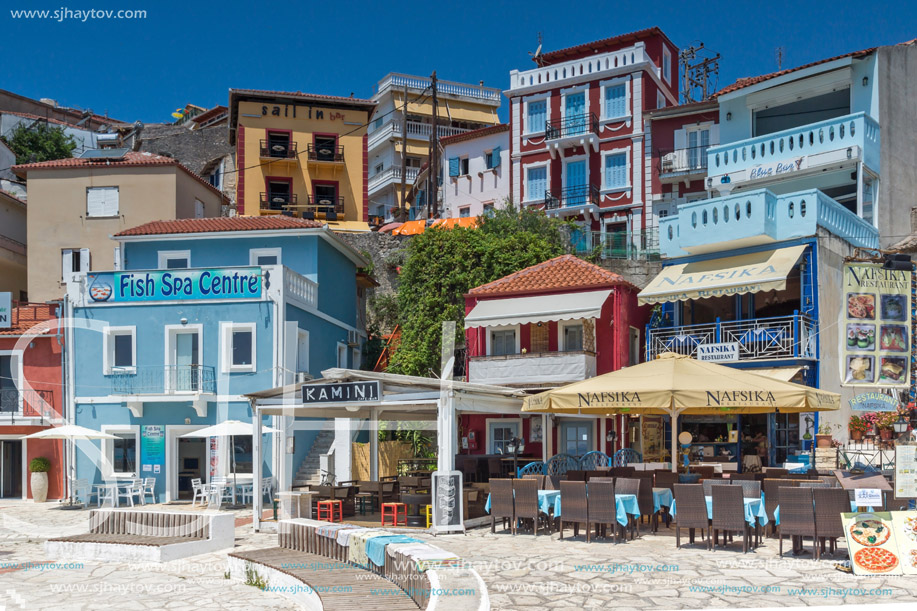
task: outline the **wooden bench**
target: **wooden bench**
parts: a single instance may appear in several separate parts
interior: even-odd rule
[[[73,536],[50,539],[45,544],[46,554],[51,558],[72,558],[94,560],[140,561],[164,562],[233,547],[234,543],[234,515],[227,513],[206,513],[147,511],[129,509],[103,508],[89,511],[89,533]]]

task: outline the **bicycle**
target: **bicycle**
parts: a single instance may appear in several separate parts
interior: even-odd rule
[[[323,486],[334,486],[336,481],[334,474],[328,471],[320,469],[321,474],[320,485]]]

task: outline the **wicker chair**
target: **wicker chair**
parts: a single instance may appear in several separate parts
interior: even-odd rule
[[[806,481],[799,482],[799,487],[806,488],[828,488],[829,484],[821,480],[810,480]]]
[[[622,466],[624,467],[613,467],[610,471],[610,475],[614,477],[633,477],[636,471],[637,470],[633,467]]]
[[[849,497],[846,490],[826,486],[813,489],[812,493],[814,502],[814,508],[816,531],[822,553],[824,552],[826,540],[830,541],[831,553],[835,552],[837,538],[846,537],[842,522],[841,514],[850,511]]]
[[[731,485],[730,480],[726,479],[704,479],[701,483],[704,490],[705,496],[712,496],[712,491],[713,487],[718,486],[722,486]]]
[[[568,470],[565,478],[567,481],[586,482],[586,476],[587,472],[584,470]]]
[[[714,486],[712,490],[712,508],[713,550],[715,551],[718,540],[718,534],[720,530],[724,530],[724,548],[726,544],[726,533],[739,532],[743,534],[743,552],[748,553],[751,528],[745,519],[743,495],[743,490],[737,486]]]
[[[828,484],[829,487],[840,487],[840,483],[834,475],[828,476],[819,476],[819,480],[820,480]]]
[[[488,478],[504,478],[502,459],[492,457],[487,459]]]
[[[779,555],[783,556],[783,535],[793,536],[794,550],[801,549],[804,537],[812,537],[815,560],[818,560],[820,556],[817,541],[813,496],[813,489],[809,488],[789,487],[779,487],[778,496],[780,508],[780,523],[777,528],[779,541]]]
[[[631,494],[637,496],[639,507],[640,482],[641,480],[637,478],[617,477],[614,483],[616,495],[627,494]],[[639,534],[639,520],[629,514],[628,519],[632,532],[636,529],[636,533]]]
[[[545,490],[559,490],[559,485],[563,478],[562,476],[558,475],[548,475],[545,484]]]
[[[676,520],[676,547],[680,549],[680,529],[684,527],[689,529],[689,542],[694,544],[695,529],[700,529],[702,540],[707,533],[706,544],[709,551],[711,543],[709,535],[710,523],[708,515],[703,487],[698,484],[674,484],[674,494],[677,511]]]
[[[560,487],[563,504],[562,514],[559,518],[559,525],[560,539],[563,540],[564,523],[574,523],[574,537],[578,536],[579,524],[585,524],[586,530],[586,542],[590,542],[591,525],[589,519],[586,486],[586,481],[561,481]]]
[[[502,519],[504,531],[506,528],[506,519],[510,521],[511,534],[515,535],[516,527],[513,490],[513,480],[509,479],[495,478],[490,480],[491,508],[491,532],[495,533],[495,525],[497,518]]]
[[[766,513],[771,527],[771,534],[776,536],[777,527],[775,520],[774,513],[779,504],[778,488],[783,487],[798,487],[798,481],[778,479],[779,478],[766,478],[763,482],[763,489]]]
[[[655,474],[655,487],[660,488],[668,488],[669,490],[673,490],[673,486],[679,482],[678,474],[668,471],[657,471]]]
[[[789,475],[789,470],[781,468],[765,468],[765,471],[764,471],[766,478],[778,478],[785,475]]]
[[[603,470],[590,470],[585,472],[587,482],[591,481],[593,478],[600,477],[606,477],[609,473],[608,468]]]
[[[597,537],[601,528],[602,537],[606,535],[606,526],[611,525],[614,543],[618,544],[619,526],[616,514],[616,503],[614,486],[611,478],[593,478],[589,483],[588,496],[590,501],[587,505],[588,522],[595,525]]]
[[[477,462],[467,459],[461,461],[459,468],[461,470],[465,482],[477,482]]]
[[[761,483],[754,480],[748,481],[740,480],[733,483],[733,485],[741,486],[744,498],[751,498],[760,499],[761,495]]]
[[[711,466],[704,466],[696,465],[691,467],[691,472],[700,474],[701,478],[705,480],[713,478],[715,473],[715,467]]]
[[[543,490],[550,489],[545,487],[546,485],[547,476],[534,474],[527,475],[523,475],[522,479],[532,479],[538,481],[538,490]]]
[[[757,474],[753,473],[732,473],[729,478],[730,480],[735,481],[754,481]]]
[[[638,496],[638,503],[642,517],[646,517],[647,521],[651,524],[651,528],[654,533],[658,530],[658,516],[654,508],[653,489],[653,478],[651,472],[649,477],[641,477],[635,478],[639,481]]]
[[[883,498],[885,507],[885,511],[909,511],[909,500],[907,499],[898,498],[893,490],[891,491],[883,491]],[[849,505],[847,510],[849,511]]]
[[[614,483],[615,479],[614,477],[602,476],[600,477],[593,477],[589,479],[589,484],[598,482],[605,483]]]
[[[538,504],[538,482],[531,479],[514,479],[512,485],[514,493],[515,515],[515,520],[531,520],[533,525],[533,534],[537,537],[538,528],[541,514]]]

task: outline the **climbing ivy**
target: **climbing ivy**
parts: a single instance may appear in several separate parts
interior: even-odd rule
[[[506,208],[482,217],[478,228],[430,229],[412,238],[407,247],[399,279],[398,296],[398,317],[402,335],[400,343],[389,364],[389,372],[429,377],[440,374],[441,322],[456,321],[456,345],[464,344],[464,295],[475,287],[492,281],[524,268],[563,254],[569,246],[569,224],[546,216],[542,212],[516,208],[508,203]]]

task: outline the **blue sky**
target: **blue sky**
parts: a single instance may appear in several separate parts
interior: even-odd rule
[[[208,106],[227,102],[229,88],[275,89],[370,97],[377,81],[391,70],[428,76],[435,68],[441,78],[506,88],[509,70],[533,67],[527,52],[535,49],[537,32],[544,31],[544,49],[548,51],[657,25],[681,48],[699,40],[721,55],[720,88],[740,77],[776,70],[775,48],[784,47],[784,67],[792,67],[845,52],[917,38],[917,11],[912,2],[865,2],[861,0],[728,2],[719,0],[687,2],[603,2],[588,0],[505,2],[466,0],[456,3],[406,1],[397,3],[338,0],[275,3],[228,0],[216,3],[137,0],[61,0],[57,3],[34,0],[7,0],[0,14],[1,47],[6,61],[0,87],[34,98],[46,97],[128,121],[169,122],[171,111],[188,103]],[[149,15],[141,20],[13,19],[10,10],[31,9],[144,9]],[[500,117],[507,119],[505,102]]]

